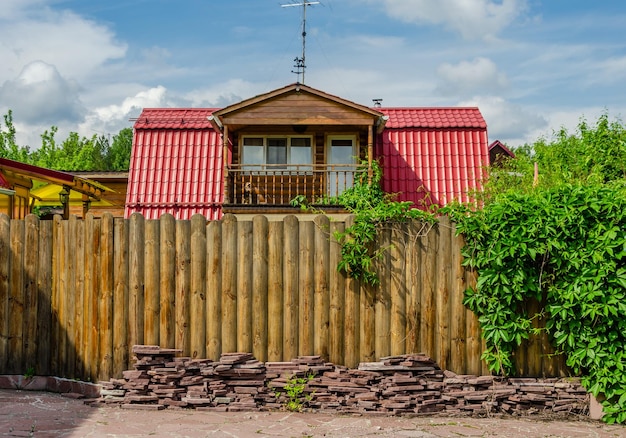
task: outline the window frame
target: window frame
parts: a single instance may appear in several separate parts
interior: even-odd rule
[[[308,166],[312,167],[314,163],[314,158],[315,154],[314,150],[315,142],[315,137],[312,135],[282,135],[278,134],[272,135],[263,135],[247,134],[240,137],[239,141],[240,149],[240,155],[239,159],[241,166],[258,166],[262,168],[269,166],[270,169],[282,169],[295,166],[302,167]],[[245,163],[245,142],[247,138],[263,139],[263,155],[261,163]],[[286,139],[286,163],[268,163],[268,152],[269,146],[267,141],[271,139]],[[304,147],[302,146],[292,146],[292,139],[309,139],[310,162],[306,163],[291,163],[292,147]],[[256,145],[248,145],[251,147]]]

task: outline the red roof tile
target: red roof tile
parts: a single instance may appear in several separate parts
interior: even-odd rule
[[[469,201],[468,192],[480,187],[484,166],[488,165],[489,157],[488,153],[486,124],[478,108],[381,108],[380,111],[390,117],[377,143],[376,154],[381,159],[383,170],[383,188],[386,192],[399,194],[397,200],[414,202],[417,206],[426,207],[433,204],[442,206],[456,199],[465,202]]]
[[[178,219],[190,219],[193,214],[201,214],[210,219],[219,219],[221,215],[221,206],[223,202],[223,156],[220,136],[212,129],[207,117],[214,111],[210,109],[145,109],[136,121],[131,158],[125,216],[129,217],[133,212],[141,213],[146,219],[155,219],[166,213],[172,214]]]
[[[486,129],[487,125],[478,108],[474,107],[463,107],[417,108],[378,108],[376,109],[390,118],[385,127],[390,129],[405,128],[480,128]]]

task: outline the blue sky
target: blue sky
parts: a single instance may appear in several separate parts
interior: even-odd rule
[[[581,117],[594,122],[604,111],[613,119],[626,119],[626,2],[565,0],[320,0],[321,4],[307,8],[306,84],[364,105],[371,105],[374,98],[383,98],[383,106],[478,106],[487,121],[490,141],[499,139],[514,147],[564,127],[573,131]],[[292,71],[294,58],[301,55],[302,8],[280,6],[300,0],[3,0],[0,19],[0,114],[12,109],[21,145],[40,146],[40,133],[54,125],[59,127],[59,140],[72,130],[86,136],[117,133],[121,128],[133,126],[129,119],[138,115],[143,107],[221,107],[297,81]]]

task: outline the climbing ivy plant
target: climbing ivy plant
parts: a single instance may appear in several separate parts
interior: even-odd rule
[[[341,257],[337,269],[366,284],[373,285],[379,284],[379,279],[375,269],[375,261],[382,256],[388,248],[376,248],[374,243],[381,229],[392,222],[402,222],[413,219],[418,219],[430,224],[436,221],[434,213],[420,210],[413,207],[413,203],[408,201],[402,202],[394,200],[394,195],[384,192],[381,186],[382,170],[378,162],[374,161],[371,170],[371,177],[367,171],[367,162],[361,163],[361,171],[357,172],[353,186],[344,191],[340,195],[323,200],[323,204],[340,205],[354,215],[354,223],[342,232],[337,232],[334,236],[341,245]],[[309,208],[303,197],[295,197],[291,205],[298,205],[304,208]]]
[[[546,330],[556,346],[557,354],[564,354],[568,366],[576,373],[582,375],[583,383],[592,394],[604,396],[605,421],[626,423],[626,185],[623,180],[607,184],[566,184],[554,188],[524,193],[509,191],[481,209],[470,213],[462,208],[450,208],[459,232],[464,235],[467,243],[463,250],[465,265],[479,272],[476,286],[466,292],[465,304],[478,316],[487,348],[482,356],[492,371],[504,374],[514,373],[513,352],[533,330],[532,320],[540,315],[528,314],[526,304],[531,298],[543,303],[542,311],[547,318]]]

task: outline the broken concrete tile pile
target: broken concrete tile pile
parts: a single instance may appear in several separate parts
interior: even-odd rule
[[[302,356],[287,362],[260,362],[248,353],[225,353],[216,361],[175,356],[181,351],[153,346],[134,346],[133,351],[136,360],[134,370],[124,371],[123,378],[102,382],[101,397],[89,403],[96,405],[120,404],[124,408],[140,409],[191,408],[215,411],[263,411],[284,409],[294,396],[286,390],[299,379],[300,388],[296,392],[296,407],[324,412],[359,413],[395,415],[444,412],[450,414],[472,414],[503,413],[522,415],[553,412],[581,415],[587,415],[589,403],[588,395],[577,379],[502,378],[493,376],[479,376],[459,375],[443,370],[428,356],[421,354],[386,357],[377,362],[363,362],[355,370],[323,361],[319,356]]]

